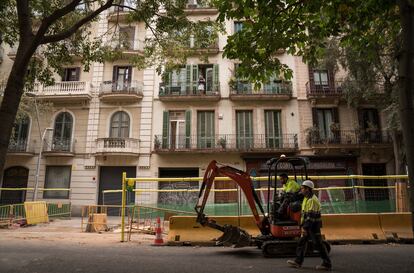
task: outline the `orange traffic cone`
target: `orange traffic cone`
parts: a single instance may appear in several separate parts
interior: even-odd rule
[[[161,226],[160,219],[161,218],[157,217],[157,224],[155,230],[156,234],[155,235],[155,239],[153,245],[155,246],[159,246],[164,245],[164,242],[162,236],[162,231]]]

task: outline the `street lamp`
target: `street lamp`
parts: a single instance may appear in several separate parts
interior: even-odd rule
[[[53,128],[45,128],[43,134],[41,134],[41,131],[39,118],[39,114],[36,97],[36,94],[28,92],[25,95],[34,99],[35,108],[36,114],[37,125],[39,132],[40,144],[41,142],[37,163],[36,169],[35,184],[34,188],[33,201],[37,200],[38,190],[39,175],[40,169],[40,163],[43,149],[44,139],[46,135],[47,131],[53,131]]]
[[[53,128],[45,128],[43,134],[41,138],[41,142],[39,154],[37,162],[36,170],[35,183],[34,190],[33,201],[35,201],[37,200],[38,188],[39,176],[40,166],[40,162],[42,154],[44,141],[46,134],[49,131],[53,131]]]

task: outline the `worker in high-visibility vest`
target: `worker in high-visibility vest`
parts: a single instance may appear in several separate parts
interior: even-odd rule
[[[300,191],[300,187],[298,183],[293,179],[290,179],[286,173],[283,173],[279,175],[280,180],[282,184],[283,191],[286,193],[295,193]]]
[[[295,201],[298,199],[297,197],[300,190],[300,186],[299,185],[294,179],[290,179],[286,173],[283,173],[279,175],[279,176],[282,186],[282,194],[280,198],[280,206],[278,210],[278,217],[280,220],[287,219],[289,218],[287,214],[287,208],[291,202]]]
[[[307,244],[309,240],[311,240],[316,250],[318,250],[322,259],[323,263],[315,268],[318,270],[332,270],[332,265],[326,247],[322,239],[321,234],[322,221],[321,218],[321,205],[317,197],[313,192],[314,184],[311,180],[305,180],[302,184],[301,189],[301,193],[305,196],[302,205],[301,225],[302,229],[302,236],[299,240],[296,252],[296,259],[287,261],[288,264],[293,267],[300,268],[303,262]]]

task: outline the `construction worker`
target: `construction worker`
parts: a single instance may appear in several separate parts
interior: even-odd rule
[[[289,204],[297,199],[296,196],[300,189],[300,187],[296,181],[292,179],[289,179],[288,175],[285,173],[283,173],[279,175],[280,180],[282,184],[282,196],[280,200],[280,206],[278,210],[279,218],[282,219],[288,218],[287,212],[287,208]]]
[[[279,175],[280,180],[282,184],[283,190],[286,193],[295,193],[299,192],[300,188],[299,184],[293,179],[289,179],[288,175],[285,173],[283,173]]]
[[[311,180],[305,180],[302,184],[300,193],[304,195],[304,199],[302,205],[301,225],[302,229],[302,237],[299,239],[296,254],[297,255],[295,260],[288,260],[287,263],[291,266],[299,269],[302,265],[308,241],[311,240],[316,250],[318,250],[323,261],[322,264],[316,267],[317,270],[332,270],[332,265],[326,247],[323,242],[320,230],[322,226],[321,215],[321,205],[317,197],[313,192],[314,184]]]

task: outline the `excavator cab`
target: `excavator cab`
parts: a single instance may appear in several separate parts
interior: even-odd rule
[[[293,171],[294,180],[298,182],[299,175],[302,181],[308,179],[307,169],[308,159],[303,157],[286,157],[282,155],[280,158],[273,158],[267,161],[268,171],[268,200],[274,200],[268,203],[268,211],[270,226],[270,233],[276,238],[290,238],[299,237],[301,234],[300,224],[301,214],[301,203],[304,197],[298,193],[287,193],[276,190],[282,185],[278,183],[278,176],[281,169],[285,170],[287,169]],[[285,200],[288,204],[283,214],[280,212],[280,208]],[[273,188],[273,199],[270,198],[271,188]]]

